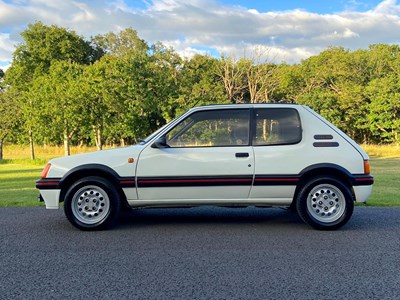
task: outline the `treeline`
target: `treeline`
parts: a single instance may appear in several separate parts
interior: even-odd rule
[[[231,56],[223,56],[218,59],[205,55],[197,55],[190,59],[182,59],[174,50],[159,43],[150,45],[138,37],[136,31],[130,28],[119,32],[96,36],[86,40],[74,32],[61,27],[49,26],[36,22],[22,32],[23,43],[16,47],[11,65],[6,72],[0,71],[0,159],[3,142],[16,143],[29,143],[34,158],[34,144],[63,145],[68,156],[70,145],[97,145],[99,150],[106,144],[118,145],[133,144],[186,110],[197,105],[223,103],[289,102],[308,105],[320,113],[359,142],[370,143],[400,143],[400,47],[396,45],[371,45],[368,50],[350,51],[340,47],[329,48],[318,55],[293,65],[273,63],[267,49],[259,48],[238,59]]]

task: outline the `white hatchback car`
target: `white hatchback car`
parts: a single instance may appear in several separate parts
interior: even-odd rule
[[[365,203],[372,190],[373,178],[370,174],[369,156],[347,135],[308,107],[291,104],[242,104],[205,106],[191,109],[178,118],[169,123],[135,146],[76,155],[51,160],[35,185],[40,191],[40,200],[45,202],[47,209],[56,209],[63,201],[66,216],[73,225],[82,230],[106,229],[117,220],[121,207],[141,208],[150,207],[187,207],[204,205],[230,206],[286,207],[296,209],[300,217],[307,223],[317,229],[337,229],[346,223],[353,213],[354,201]]]

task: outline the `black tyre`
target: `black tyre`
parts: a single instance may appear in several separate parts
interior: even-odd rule
[[[119,194],[108,180],[94,176],[81,179],[74,183],[67,191],[64,202],[64,209],[67,219],[76,227],[82,230],[101,230],[109,228],[114,224],[119,215],[121,203]]]
[[[354,200],[350,188],[345,184],[336,178],[327,176],[313,178],[307,182],[301,189],[296,200],[296,208],[301,219],[306,223],[317,229],[324,230],[332,230],[337,229],[346,224],[352,215],[354,207]]]

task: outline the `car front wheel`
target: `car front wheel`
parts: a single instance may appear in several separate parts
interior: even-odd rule
[[[317,229],[326,230],[332,230],[337,229],[347,223],[353,213],[354,205],[354,200],[350,188],[339,180],[333,177],[325,176],[327,177],[316,177],[307,182],[301,189],[296,200],[296,207],[299,215],[304,222]]]
[[[82,230],[99,230],[106,229],[112,226],[118,217],[120,209],[120,198],[118,193],[109,181],[100,177],[93,177],[95,176],[81,179],[74,183],[67,191],[64,202],[64,211],[69,221],[76,227]]]

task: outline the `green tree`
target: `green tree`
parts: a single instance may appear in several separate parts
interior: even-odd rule
[[[158,42],[150,46],[149,56],[147,88],[147,94],[145,106],[146,115],[150,126],[149,131],[151,132],[157,129],[167,121],[169,121],[177,115],[176,108],[177,100],[180,95],[179,87],[181,86],[182,80],[180,76],[183,65],[183,59],[171,48],[165,47],[162,43]]]
[[[41,132],[45,142],[54,142],[63,141],[65,155],[70,155],[70,144],[73,137],[85,123],[86,119],[83,113],[88,103],[81,93],[81,84],[83,71],[85,67],[77,63],[69,61],[57,61],[52,64],[47,74],[38,77],[32,83],[31,94],[31,98],[37,100],[38,115],[40,124]]]
[[[7,72],[10,84],[19,86],[23,83],[27,83],[31,81],[36,77],[41,75],[47,73],[51,65],[55,61],[61,61],[65,60],[75,62],[81,64],[90,64],[93,52],[89,42],[84,40],[82,37],[77,35],[74,31],[70,31],[64,28],[53,25],[47,26],[40,22],[28,25],[29,28],[20,33],[24,41],[14,51],[12,64]],[[21,67],[15,71],[16,66]]]
[[[223,83],[217,74],[217,70],[219,66],[219,61],[216,59],[209,56],[201,55],[196,55],[189,60],[185,60],[179,73],[179,84],[178,97],[170,104],[176,107],[172,110],[173,114],[169,116],[169,120],[176,114],[181,114],[188,109],[199,105],[203,105],[223,103],[229,103],[228,97],[226,95]]]
[[[370,124],[370,128],[371,132],[374,137],[374,141],[379,142],[400,144],[400,78],[395,74],[390,74],[385,77],[375,79],[370,82],[367,89],[367,92],[371,100],[368,107],[369,111],[368,117]]]
[[[105,55],[100,60],[89,66],[85,70],[81,82],[81,92],[86,104],[82,114],[85,115],[86,126],[81,127],[88,132],[92,132],[92,139],[95,143],[98,149],[102,150],[107,131],[112,131],[110,127],[119,125],[122,120],[120,112],[124,110],[123,103],[123,96],[120,91],[125,87],[127,78],[121,76],[120,68],[123,68],[124,62],[117,57],[110,55]]]
[[[0,160],[3,159],[3,144],[5,139],[9,135],[17,124],[19,117],[19,108],[11,92],[11,90],[7,89],[0,89],[0,117],[1,115],[0,122]]]
[[[368,73],[368,80],[366,86],[366,93],[368,100],[368,104],[367,109],[368,113],[369,129],[373,137],[373,142],[384,143],[400,143],[400,139],[399,135],[400,131],[400,106],[399,102],[400,90],[400,45],[388,45],[378,44],[376,45],[371,45],[369,49],[366,53],[366,62]]]
[[[5,76],[6,81],[13,89],[17,90],[16,96],[19,103],[25,125],[24,128],[28,135],[31,148],[31,157],[35,158],[34,147],[35,133],[40,132],[42,128],[37,128],[40,122],[36,122],[40,113],[40,108],[37,104],[43,102],[37,98],[41,96],[33,93],[34,81],[39,77],[48,74],[50,68],[53,63],[60,61],[68,61],[80,64],[86,64],[90,63],[93,56],[93,50],[88,42],[74,32],[61,27],[54,26],[47,26],[38,21],[36,23],[28,25],[28,29],[20,33],[24,40],[15,50],[13,56],[13,61]]]
[[[91,100],[88,106],[91,110],[89,114],[92,118],[93,132],[96,132],[95,137],[98,148],[105,141],[113,143],[118,142],[122,144],[136,142],[165,123],[165,118],[174,113],[173,108],[168,105],[172,100],[177,98],[178,90],[178,76],[180,67],[182,63],[181,58],[172,50],[159,43],[149,46],[137,36],[137,32],[129,28],[116,34],[110,33],[103,36],[97,36],[92,40],[107,53],[96,63],[88,67],[84,81],[87,88],[87,97]]]
[[[360,77],[363,75],[356,72],[363,67],[361,57],[357,57],[358,59],[347,50],[340,47],[332,47],[316,56],[303,61],[296,76],[301,75],[299,94],[295,98],[299,103],[308,105],[312,107],[336,125],[345,131],[354,138],[358,137],[362,124],[356,123],[360,118],[365,117],[365,110],[363,104],[365,100],[363,94],[363,81]]]
[[[146,53],[148,50],[148,45],[144,40],[140,39],[137,33],[133,28],[127,28],[117,33],[111,32],[104,35],[98,35],[92,38],[91,44],[94,49],[98,52],[104,54],[109,54],[114,55],[118,57],[130,57],[136,53]]]
[[[278,80],[277,87],[271,92],[271,97],[274,102],[297,103],[300,95],[300,91],[304,90],[304,84],[305,84],[300,64],[295,64],[291,65],[283,63],[276,66],[276,71],[275,76]]]
[[[88,100],[87,115],[92,127],[91,129],[98,149],[101,149],[106,140],[112,143],[119,142],[123,144],[137,141],[139,137],[148,132],[149,125],[144,115],[149,111],[145,104],[150,102],[149,95],[154,93],[154,89],[148,86],[149,82],[156,80],[150,69],[149,47],[143,40],[139,38],[135,30],[128,28],[116,34],[111,32],[102,36],[97,36],[92,39],[92,43],[102,50],[105,54],[99,61],[87,68],[83,81],[85,94]],[[159,105],[148,105],[152,111],[156,111]]]

